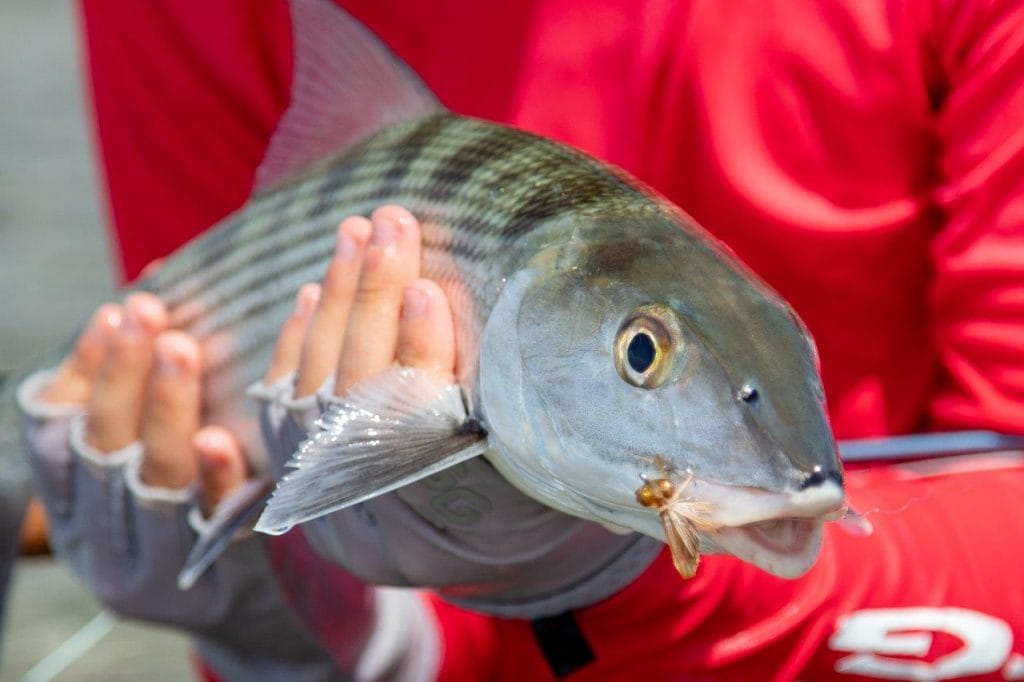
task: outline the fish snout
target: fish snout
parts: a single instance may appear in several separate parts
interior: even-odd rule
[[[710,520],[715,527],[734,527],[781,519],[829,519],[847,507],[841,474],[813,472],[806,479],[814,479],[809,483],[789,492],[772,492],[764,489],[727,485],[695,477],[688,490],[689,498],[709,505],[712,510]]]
[[[836,471],[816,472],[811,473],[796,492],[789,494],[781,514],[793,518],[827,518],[845,509],[846,501],[842,475]]]
[[[815,465],[798,484],[798,489],[787,497],[789,510],[791,518],[817,518],[823,520],[834,520],[842,516],[847,507],[842,469],[819,465]]]
[[[814,467],[812,471],[808,473],[804,479],[800,484],[800,491],[832,483],[843,488],[844,478],[842,472],[837,469],[826,468],[819,465]]]
[[[814,562],[821,546],[824,522],[841,518],[847,508],[841,474],[824,469],[810,472],[799,490],[792,492],[773,492],[761,489],[729,486],[698,480],[692,486],[694,500],[706,503],[712,511],[708,520],[711,530],[706,534],[720,549],[780,577],[793,578],[806,572]]]

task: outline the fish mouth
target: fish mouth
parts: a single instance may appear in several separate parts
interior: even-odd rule
[[[735,527],[722,527],[705,533],[706,537],[722,550],[779,577],[790,579],[801,576],[812,567],[818,556],[822,542],[824,521],[816,519],[789,518],[767,521]]]
[[[828,480],[812,488],[790,493],[778,493],[756,488],[726,485],[694,478],[688,491],[688,499],[705,504],[710,511],[706,519],[708,529],[703,531],[705,538],[718,549],[782,578],[795,578],[807,572],[817,559],[822,543],[824,522],[840,519],[846,509],[845,493],[836,481]]]
[[[841,521],[849,510],[854,518],[849,521],[860,529],[855,534],[870,534],[870,525],[849,509],[843,487],[836,478],[825,478],[815,485],[791,492],[776,492],[761,488],[720,483],[688,474],[680,483],[672,482],[670,498],[662,504],[645,504],[639,498],[639,489],[631,505],[607,503],[595,508],[610,511],[613,515],[605,517],[607,527],[616,532],[626,532],[630,529],[670,542],[665,518],[689,524],[700,534],[700,552],[729,554],[781,578],[794,579],[807,572],[817,560],[823,540],[825,522]],[[646,486],[665,480],[661,479],[643,478]]]

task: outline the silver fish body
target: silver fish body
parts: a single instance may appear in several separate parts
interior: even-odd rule
[[[634,502],[634,489],[665,466],[671,475],[693,476],[693,495],[705,493],[715,511],[715,527],[723,529],[798,519],[813,519],[767,539],[778,550],[766,559],[746,545],[737,552],[783,575],[801,573],[814,558],[816,537],[801,543],[778,540],[781,533],[820,535],[818,519],[842,503],[841,472],[826,418],[811,339],[790,309],[684,214],[617,170],[567,147],[520,131],[443,112],[387,129],[253,201],[211,232],[180,251],[143,285],[168,302],[172,323],[197,337],[207,358],[207,416],[251,434],[243,388],[263,372],[275,335],[300,285],[320,278],[332,250],[336,224],[345,216],[368,213],[386,202],[406,206],[423,222],[423,273],[439,282],[453,300],[463,388],[477,418],[489,432],[489,459],[518,488],[555,508],[614,526],[663,536],[656,516]],[[623,377],[620,337],[627,322],[654,305],[677,337],[660,359],[670,370],[656,387],[634,386]],[[726,535],[707,533],[704,548],[738,551]],[[738,489],[747,492],[746,506],[728,503]],[[787,564],[785,549],[799,544],[799,559]]]
[[[813,342],[789,307],[682,212],[624,173],[573,149],[518,130],[447,113],[409,69],[332,2],[291,0],[295,52],[292,99],[257,176],[257,192],[243,208],[174,254],[139,287],[157,293],[169,307],[171,324],[199,340],[205,361],[205,419],[235,428],[259,471],[267,465],[245,389],[264,372],[274,341],[301,284],[322,278],[340,219],[393,203],[409,208],[423,224],[423,274],[439,282],[452,302],[460,368],[459,385],[437,392],[417,374],[397,369],[352,390],[351,404],[332,404],[292,461],[256,528],[272,533],[408,483],[482,452],[514,486],[551,507],[616,528],[667,539],[681,573],[691,575],[701,551],[727,551],[780,575],[796,576],[816,558],[823,521],[841,512],[844,500],[841,470],[825,413]],[[265,487],[254,484],[252,499],[239,501],[196,546],[179,580],[190,585],[259,500]]]

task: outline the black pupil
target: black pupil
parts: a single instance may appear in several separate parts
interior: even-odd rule
[[[627,360],[629,365],[632,370],[638,373],[642,373],[649,369],[655,360],[656,352],[656,346],[651,336],[645,333],[637,333],[630,341],[627,350]]]

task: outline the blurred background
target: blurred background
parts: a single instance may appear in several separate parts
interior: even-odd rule
[[[78,59],[79,38],[75,3],[65,0],[2,0],[0,8],[0,238],[0,370],[23,367],[63,341],[98,303],[112,296],[115,274],[110,261],[86,116],[83,106],[84,70]],[[0,680],[182,680],[191,678],[187,643],[181,636],[159,628],[120,621],[107,613],[51,557],[20,558],[15,570],[0,654]]]

